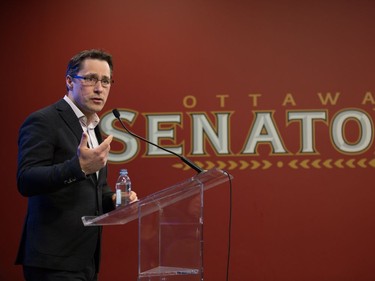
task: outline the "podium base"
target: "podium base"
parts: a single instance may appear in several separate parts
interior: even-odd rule
[[[203,281],[203,273],[199,269],[193,268],[167,267],[169,266],[161,266],[148,270],[139,274],[138,281],[195,281]]]
[[[174,267],[161,266],[154,268],[141,273],[140,272],[140,277],[145,277],[160,276],[179,275],[190,275],[199,274],[199,270],[197,269],[186,268]]]

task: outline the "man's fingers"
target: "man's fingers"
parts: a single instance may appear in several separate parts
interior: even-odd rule
[[[129,197],[130,201],[133,202],[138,201],[138,199],[137,194],[133,191],[131,191]]]

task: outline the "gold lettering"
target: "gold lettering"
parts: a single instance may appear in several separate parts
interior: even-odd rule
[[[190,109],[195,107],[197,105],[197,101],[195,97],[190,95],[186,96],[185,96],[183,100],[183,104],[185,107]]]
[[[367,104],[368,102],[373,105],[375,104],[375,101],[373,96],[371,92],[366,92],[365,96],[362,102],[363,105]]]
[[[290,104],[293,106],[296,106],[296,103],[294,99],[292,94],[291,93],[287,93],[283,102],[282,105],[285,106],[289,103]]]
[[[226,94],[220,94],[215,96],[218,98],[219,98],[220,102],[220,107],[224,107],[225,105],[225,98],[227,98],[230,96]]]
[[[329,102],[332,105],[336,105],[339,97],[340,95],[340,93],[338,92],[335,93],[335,97],[332,97],[332,95],[329,91],[328,93],[326,93],[324,97],[322,93],[318,93],[319,98],[322,104],[323,105],[327,105]]]
[[[253,107],[257,107],[258,105],[258,97],[261,97],[261,94],[247,94],[249,95],[247,96],[252,98],[252,103]]]

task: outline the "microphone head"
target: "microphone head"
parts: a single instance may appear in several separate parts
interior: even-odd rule
[[[118,110],[117,109],[113,109],[112,112],[116,118],[120,118],[120,114]]]

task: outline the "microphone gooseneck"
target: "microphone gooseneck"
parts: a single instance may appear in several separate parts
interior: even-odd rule
[[[195,170],[198,173],[200,173],[204,171],[204,170],[195,164],[185,157],[174,152],[156,144],[151,142],[148,140],[142,137],[135,134],[126,128],[126,127],[122,121],[120,115],[119,111],[117,109],[113,109],[112,112],[116,118],[117,119],[118,119],[123,128],[127,131],[126,132],[135,137],[162,150],[174,155],[177,157],[191,168]]]

